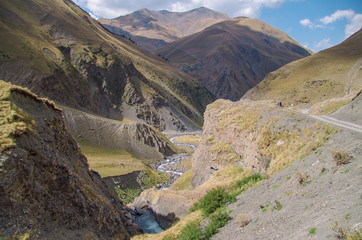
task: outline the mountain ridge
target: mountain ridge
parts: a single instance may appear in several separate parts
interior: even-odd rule
[[[300,58],[310,55],[310,51],[306,49],[283,32],[257,19],[253,19],[244,17],[238,17],[215,24],[202,31],[183,38],[167,45],[156,52],[163,56],[176,66],[192,76],[219,98],[229,99],[234,101],[238,100],[250,89],[262,80],[268,73],[277,69],[285,64]]]
[[[107,19],[101,18],[97,20],[106,28],[112,32],[121,35],[131,38],[140,46],[152,52],[161,46],[174,41],[185,36],[195,33],[215,23],[230,18],[225,14],[217,12],[204,7],[200,7],[186,12],[171,12],[166,10],[156,11],[152,11],[144,8],[136,11],[130,14],[112,19]]]

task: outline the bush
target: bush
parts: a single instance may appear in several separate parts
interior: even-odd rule
[[[203,234],[203,232],[200,227],[200,224],[196,222],[192,222],[188,224],[181,230],[180,236],[179,234],[176,239],[179,240],[198,240],[202,238]]]
[[[230,219],[230,212],[226,212],[225,210],[218,210],[217,212],[212,215],[211,215],[209,224],[208,225],[205,229],[204,238],[206,240],[210,239],[213,235],[219,232],[219,230],[218,229],[226,225],[226,224]]]
[[[202,211],[205,216],[208,216],[217,210],[217,209],[222,207],[229,203],[230,203],[236,200],[236,198],[228,193],[227,193],[225,189],[220,188],[216,188],[211,190],[203,197],[196,203],[195,203],[191,209],[191,211],[200,210]]]
[[[337,166],[343,165],[348,163],[351,158],[351,157],[348,152],[344,149],[339,149],[341,150],[333,150],[332,152],[333,160],[336,162]]]
[[[237,181],[236,184],[236,185],[238,188],[242,188],[245,185],[249,184],[251,181],[251,183],[255,183],[263,179],[263,177],[259,174],[254,174],[250,176]]]

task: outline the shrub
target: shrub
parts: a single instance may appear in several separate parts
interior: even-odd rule
[[[273,210],[277,210],[278,211],[282,209],[282,204],[278,201],[276,199],[275,204],[273,208]]]
[[[340,225],[336,222],[332,225],[331,229],[336,232],[335,236],[339,239],[352,240],[358,240],[362,239],[362,228],[359,224],[355,229],[350,229],[346,227]]]
[[[196,222],[192,222],[188,224],[181,230],[180,236],[179,234],[176,239],[179,240],[198,240],[202,238],[203,234],[203,232],[201,228],[200,229],[200,224]]]
[[[194,211],[200,209],[206,217],[207,216],[208,216],[219,208],[223,207],[224,206],[228,203],[230,203],[236,200],[236,198],[228,193],[227,193],[225,189],[220,188],[216,188],[207,192],[207,194],[203,197],[196,203],[195,203],[191,209],[191,211]]]
[[[238,214],[236,217],[236,222],[240,225],[238,226],[243,227],[247,225],[251,222],[251,218],[248,214],[244,213],[240,213],[242,214]]]
[[[336,162],[337,166],[343,165],[348,163],[351,158],[351,157],[348,152],[344,149],[341,149],[337,150],[332,150],[333,161],[334,160]]]
[[[236,184],[236,185],[238,188],[242,188],[245,185],[249,184],[250,182],[253,183],[257,182],[263,179],[263,177],[259,174],[254,174],[250,176],[237,181]]]
[[[303,185],[303,186],[307,184],[308,182],[308,175],[304,173],[298,172],[296,173],[296,177],[298,181],[299,185]]]
[[[218,210],[217,212],[212,215],[211,214],[210,220],[208,225],[205,229],[204,238],[206,240],[210,239],[213,235],[219,232],[219,230],[218,229],[226,225],[226,224],[230,219],[230,212],[226,212],[225,210]]]
[[[314,235],[316,232],[316,228],[314,227],[310,229],[309,232],[310,235]]]

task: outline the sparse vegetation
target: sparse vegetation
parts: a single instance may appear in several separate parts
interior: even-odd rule
[[[351,158],[347,150],[343,149],[339,149],[337,150],[333,150],[331,151],[333,159],[336,163],[338,167],[339,166],[349,163],[349,162]]]
[[[305,186],[308,182],[308,175],[305,173],[298,172],[295,174],[299,185],[301,186]]]
[[[202,211],[205,216],[208,216],[214,212],[219,208],[223,207],[227,204],[232,202],[235,201],[235,197],[228,193],[225,189],[221,188],[216,188],[207,192],[205,196],[200,199],[197,203],[195,203],[191,209],[191,211],[200,210]]]
[[[260,207],[262,212],[266,212],[268,210],[269,204],[270,203],[268,203],[264,205],[260,205]]]
[[[351,229],[345,226],[340,225],[338,222],[335,222],[331,227],[332,230],[335,231],[335,235],[338,239],[347,240],[358,240],[362,239],[362,226],[358,225],[357,225],[355,229]]]
[[[240,227],[244,227],[250,223],[251,222],[251,218],[248,214],[244,213],[240,213],[242,214],[238,214],[236,217],[236,221]]]
[[[272,210],[277,210],[278,211],[282,209],[282,204],[277,200],[275,200],[275,204]]]
[[[309,232],[310,235],[314,235],[316,232],[316,228],[314,227],[310,229]]]

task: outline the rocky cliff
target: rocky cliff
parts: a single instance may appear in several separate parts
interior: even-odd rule
[[[0,236],[12,238],[49,239],[129,239],[131,235],[139,233],[138,227],[125,217],[127,209],[123,204],[105,184],[97,173],[89,170],[86,158],[80,152],[78,146],[65,127],[61,110],[47,100],[39,98],[25,90],[0,81],[1,110],[0,201]]]
[[[281,107],[279,102],[271,101],[255,101],[241,100],[237,102],[232,102],[224,100],[218,100],[209,105],[205,114],[205,122],[202,141],[192,157],[193,165],[193,170],[192,185],[196,187],[208,180],[215,171],[223,168],[231,164],[240,166],[245,170],[250,170],[255,173],[260,173],[269,176],[290,164],[294,159],[305,156],[326,142],[333,130],[326,126],[297,112],[290,111],[286,108]]]
[[[97,146],[109,148],[114,148],[128,151],[133,153],[136,157],[147,160],[151,164],[153,160],[160,160],[167,156],[174,154],[176,151],[176,147],[165,138],[163,138],[159,132],[146,124],[140,123],[125,123],[100,117],[82,112],[69,109],[64,109],[65,123],[67,128],[74,137],[80,142],[85,142]]]

